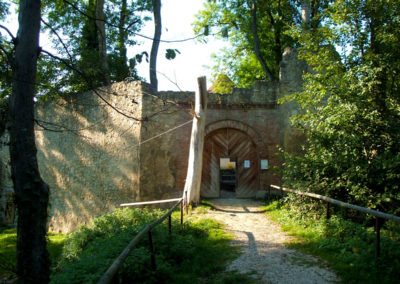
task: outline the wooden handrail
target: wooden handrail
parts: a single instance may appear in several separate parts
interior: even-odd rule
[[[369,214],[381,218],[396,221],[394,222],[400,223],[400,217],[382,212],[355,205],[340,201],[332,198],[317,194],[313,193],[305,192],[300,191],[274,185],[269,185],[273,188],[287,192],[295,193],[295,194],[307,196],[318,199],[323,200],[328,202],[339,206],[348,208]]]
[[[183,198],[177,198],[176,201],[178,201],[167,213],[157,220],[149,224],[140,232],[136,235],[113,263],[106,271],[98,282],[98,284],[106,284],[111,283],[112,280],[129,254],[133,249],[153,228],[162,223],[165,219],[169,217],[176,208],[181,204],[182,204]],[[153,203],[147,203],[150,204],[155,204]]]
[[[301,196],[308,196],[317,199],[327,201],[326,214],[328,220],[330,215],[329,210],[329,203],[331,203],[343,207],[351,209],[375,216],[376,220],[375,226],[376,236],[376,258],[378,259],[380,255],[380,235],[381,223],[380,219],[385,219],[394,221],[400,224],[400,217],[382,212],[355,205],[338,200],[332,198],[317,194],[308,192],[304,192],[283,187],[275,185],[270,185],[270,187],[283,191],[297,194]]]
[[[132,203],[128,203],[120,204],[120,207],[136,206],[143,205],[158,204],[165,203],[174,202],[182,200],[182,198],[173,198],[175,199],[158,200],[152,201],[148,201]]]

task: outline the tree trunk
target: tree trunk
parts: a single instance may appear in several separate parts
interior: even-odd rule
[[[127,9],[127,0],[122,0],[121,6],[120,19],[119,17],[118,39],[118,46],[119,58],[118,63],[119,65],[116,71],[116,77],[117,81],[121,81],[123,80],[130,75],[129,72],[129,68],[127,62],[127,50],[126,46],[127,34],[128,34],[126,30],[125,31],[126,17],[128,12]]]
[[[97,29],[97,36],[99,56],[99,67],[100,65],[102,70],[102,74],[104,81],[105,85],[109,85],[111,81],[109,76],[110,72],[107,58],[106,41],[105,23],[104,6],[104,0],[97,0],[96,3],[95,17],[96,21],[95,21]]]
[[[13,68],[13,77],[12,94],[10,100],[10,150],[12,174],[18,213],[17,238],[17,273],[21,283],[47,283],[49,279],[49,259],[46,247],[47,215],[47,210],[49,194],[49,188],[42,180],[38,169],[34,131],[34,101],[37,66],[37,59],[39,52],[39,39],[41,8],[41,0],[20,0],[18,40],[16,47]]]
[[[152,46],[150,57],[150,84],[156,92],[158,89],[158,84],[156,71],[157,59],[158,50],[160,42],[162,25],[161,20],[161,0],[152,0],[154,12],[155,31]]]
[[[191,204],[197,205],[200,201],[201,178],[202,174],[203,151],[205,130],[205,125],[207,106],[207,99],[206,76],[198,78],[199,91],[195,95],[195,114],[193,121],[190,145],[189,154],[188,167],[186,181],[184,190],[187,194],[188,200],[185,200],[186,205]]]
[[[310,28],[311,24],[311,5],[310,0],[301,0],[301,14],[302,22],[307,32]]]
[[[260,42],[257,29],[258,29],[257,24],[257,4],[256,0],[252,0],[252,5],[251,9],[252,13],[252,29],[254,41],[254,50],[257,58],[261,65],[269,80],[273,82],[274,78],[264,59],[261,54],[260,47]]]

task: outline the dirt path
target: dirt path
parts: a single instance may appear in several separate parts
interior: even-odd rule
[[[327,269],[325,264],[317,258],[286,248],[284,243],[291,238],[281,231],[279,225],[269,220],[258,208],[263,205],[263,203],[247,199],[216,199],[211,201],[215,206],[215,210],[209,210],[206,216],[220,221],[226,225],[228,230],[234,232],[235,238],[232,245],[242,247],[242,255],[231,263],[227,270],[229,271],[236,270],[241,273],[249,273],[262,283],[294,283],[298,284],[305,283],[333,283],[338,281],[338,277],[331,271]]]

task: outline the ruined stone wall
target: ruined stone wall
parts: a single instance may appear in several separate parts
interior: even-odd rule
[[[183,188],[181,183],[177,183],[177,180],[183,180],[186,176],[186,172],[188,153],[192,122],[192,118],[190,104],[184,105],[179,104],[180,100],[190,102],[195,93],[187,92],[161,92],[156,94],[147,89],[143,94],[143,116],[147,119],[142,122],[141,141],[146,143],[141,145],[141,159],[140,174],[141,200],[148,200],[174,198],[182,196],[182,192]],[[185,171],[183,176],[181,171]],[[143,86],[147,85],[142,83]]]
[[[298,59],[298,54],[295,49],[287,48],[284,52],[280,67],[280,82],[278,99],[286,95],[301,91],[303,84],[302,74],[306,72],[311,72],[311,68],[307,65],[305,61]],[[290,126],[289,117],[298,113],[299,110],[297,102],[286,102],[279,106],[280,112],[280,145],[288,152],[293,153],[301,151],[300,146],[304,144],[305,138],[304,134]]]
[[[74,230],[77,226],[88,222],[94,217],[110,211],[121,203],[170,198],[181,196],[187,172],[187,163],[191,131],[194,96],[194,92],[152,92],[148,84],[140,82],[121,82],[100,90],[98,94],[88,93],[55,101],[37,106],[37,118],[42,127],[37,127],[36,131],[39,167],[43,178],[50,186],[49,230],[65,232]],[[206,126],[215,125],[219,122],[224,122],[235,127],[235,123],[242,125],[240,130],[251,133],[251,138],[257,147],[259,159],[269,159],[270,170],[259,170],[259,186],[262,190],[265,184],[278,183],[281,177],[274,175],[272,167],[280,165],[280,159],[276,156],[278,144],[288,150],[296,150],[303,137],[291,129],[288,120],[289,116],[297,111],[296,104],[277,105],[277,99],[285,94],[301,90],[302,74],[306,68],[305,64],[297,59],[297,53],[293,50],[286,50],[281,64],[281,78],[279,82],[256,82],[251,88],[235,89],[230,95],[210,94],[209,99]],[[0,220],[5,218],[6,204],[12,188],[7,165],[9,159],[7,147],[1,147],[0,152]],[[114,109],[107,105],[105,99]]]
[[[278,95],[279,87],[279,83],[257,82],[251,87],[244,89],[234,89],[233,94],[209,94],[208,103],[208,108],[206,120],[206,125],[210,125],[216,122],[223,121],[237,121],[252,129],[253,132],[257,133],[257,141],[253,141],[258,145],[259,159],[268,159],[270,164],[270,170],[260,170],[259,175],[260,179],[259,183],[260,189],[267,183],[273,183],[278,181],[279,177],[273,174],[272,166],[280,166],[280,162],[275,154],[277,151],[276,145],[279,145],[279,134],[280,114],[276,104],[276,99]],[[170,162],[172,166],[171,176],[175,175],[175,188],[181,192],[184,186],[187,170],[187,163],[189,148],[191,129],[191,123],[188,127],[183,127],[176,130],[170,137],[169,142],[163,144],[169,147],[168,154]],[[194,93],[161,92],[157,95],[167,101],[173,101],[177,103],[189,113],[194,99]],[[186,120],[180,116],[161,119],[164,129],[172,128],[174,126],[179,125]],[[158,157],[153,156],[143,152],[151,160],[157,160]],[[189,121],[191,116],[187,115],[185,116]],[[184,112],[180,110],[176,113],[180,114]],[[162,167],[156,171],[163,171]]]
[[[79,225],[89,222],[93,217],[110,211],[121,203],[136,200],[139,193],[139,152],[137,147],[140,135],[140,123],[119,113],[105,104],[99,96],[105,99],[120,112],[135,118],[141,118],[141,86],[139,82],[126,83],[123,82],[98,90],[98,96],[92,92],[37,106],[37,118],[43,126],[36,129],[39,168],[43,179],[50,185],[49,230],[54,231],[68,232],[75,229]]]

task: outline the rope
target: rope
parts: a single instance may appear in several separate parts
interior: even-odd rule
[[[182,124],[170,129],[155,136],[151,138],[145,140],[141,142],[138,142],[140,143],[136,146],[139,146],[150,141],[163,135],[173,131],[193,121],[194,120],[190,120]]]

